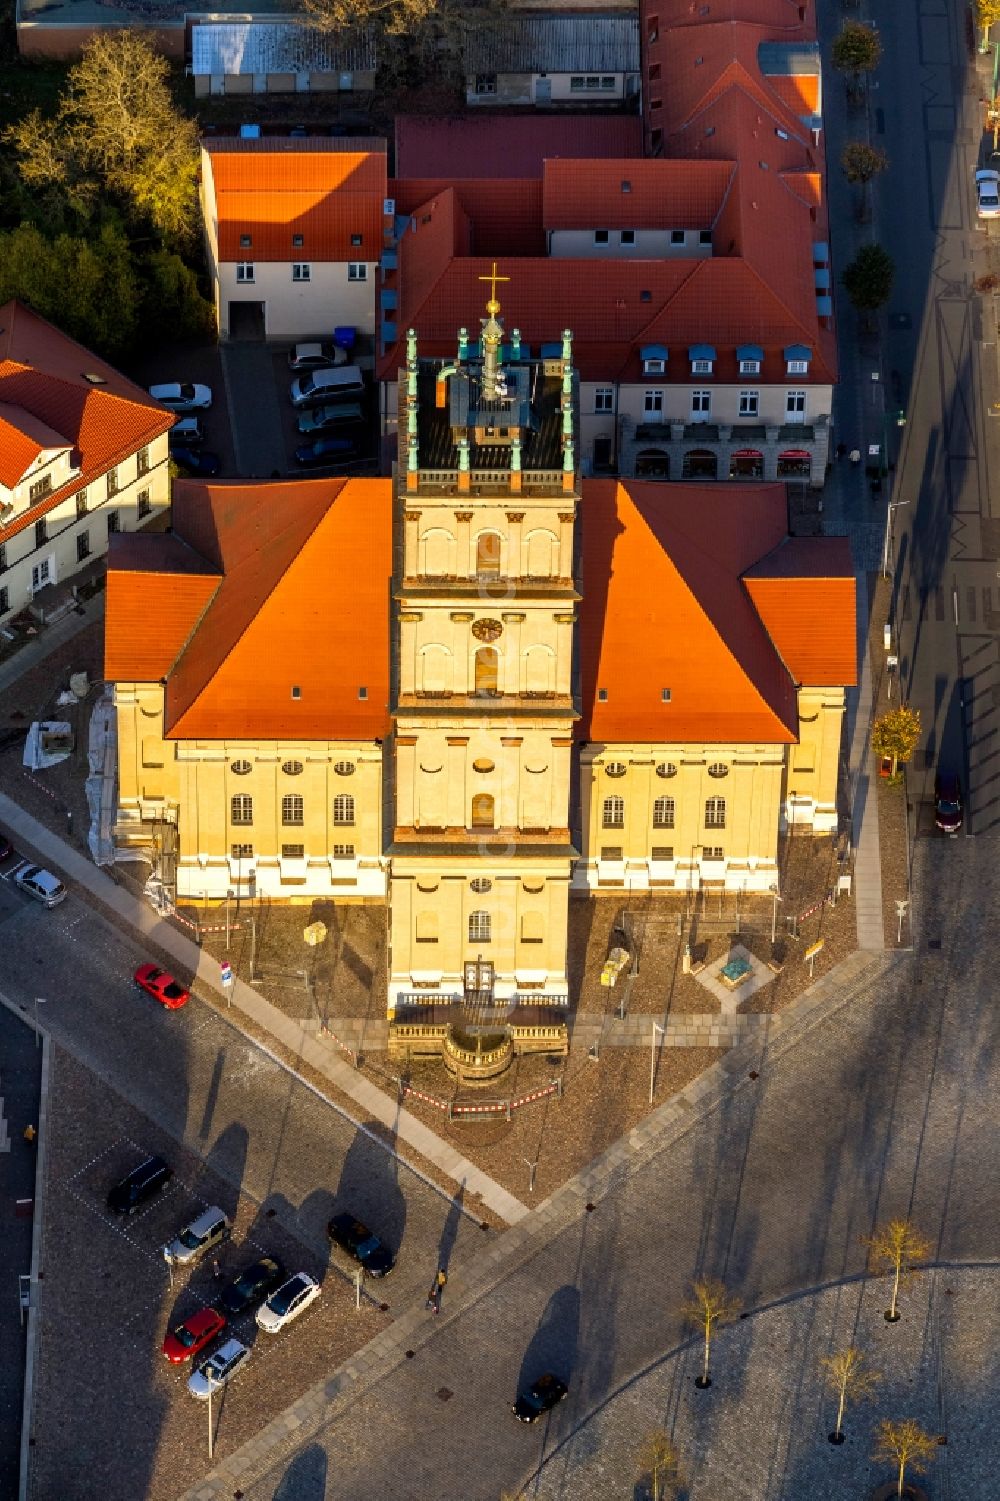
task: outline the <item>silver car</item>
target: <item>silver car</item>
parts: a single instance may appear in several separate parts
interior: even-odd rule
[[[204,1211],[180,1232],[174,1240],[163,1248],[163,1257],[168,1262],[180,1265],[191,1265],[201,1258],[206,1252],[228,1238],[231,1228],[230,1221],[221,1208],[213,1206]]]
[[[29,862],[22,862],[13,873],[14,883],[28,895],[50,909],[58,905],[66,898],[67,892],[65,887],[56,877],[46,870]]]
[[[210,1394],[227,1384],[239,1370],[243,1368],[250,1355],[249,1349],[238,1340],[230,1339],[194,1371],[187,1382],[187,1388],[191,1395],[200,1400],[207,1400]]]
[[[173,412],[184,413],[207,409],[211,407],[213,398],[211,388],[204,385],[192,383],[166,383],[152,386],[148,388],[149,395]]]
[[[1000,216],[1000,172],[990,169],[976,170],[975,178],[977,197],[977,214],[980,219],[996,218]]]
[[[301,1314],[320,1294],[321,1288],[317,1281],[308,1274],[301,1271],[284,1283],[256,1312],[256,1323],[261,1330],[268,1333],[277,1333]]]

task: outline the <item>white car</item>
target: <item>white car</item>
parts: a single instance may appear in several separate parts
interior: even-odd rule
[[[319,342],[305,342],[296,344],[289,353],[288,364],[291,370],[299,372],[311,369],[330,368],[348,363],[348,354],[346,350],[336,345]]]
[[[308,1274],[301,1272],[287,1280],[256,1312],[256,1323],[262,1331],[272,1334],[278,1333],[296,1318],[320,1295],[321,1289],[317,1281]]]
[[[977,212],[979,219],[1000,218],[1000,172],[990,169],[976,170],[975,176],[977,199]]]
[[[53,908],[62,902],[67,896],[66,888],[53,874],[30,862],[22,862],[13,873],[14,883],[29,896],[40,902],[47,908]]]
[[[250,1354],[249,1349],[238,1340],[234,1339],[228,1341],[191,1374],[186,1386],[191,1395],[201,1400],[207,1400],[210,1394],[226,1385],[245,1364]]]
[[[150,395],[170,410],[182,413],[210,409],[213,400],[211,388],[203,385],[190,383],[168,383],[151,386],[148,390]]]

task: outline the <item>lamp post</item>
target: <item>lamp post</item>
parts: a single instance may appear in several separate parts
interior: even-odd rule
[[[534,1192],[535,1177],[537,1168],[537,1159],[533,1161],[531,1159],[521,1158],[529,1170],[529,1183],[528,1188],[529,1194]]]
[[[903,920],[906,915],[909,905],[908,900],[897,900],[895,904],[897,917],[897,946],[901,945],[901,937]]]
[[[896,509],[909,505],[909,501],[890,501],[887,510],[886,525],[884,539],[882,563],[882,578],[889,578],[889,564],[891,548],[893,517]]]
[[[213,1391],[211,1364],[207,1363],[205,1369],[208,1391],[208,1456],[211,1463],[214,1457],[214,1446],[212,1412],[212,1389]]]
[[[776,942],[777,907],[784,900],[780,897],[778,885],[776,883],[772,883],[769,888],[772,898],[772,922],[771,939],[772,949]]]
[[[665,1035],[665,1027],[653,1021],[651,1037],[651,1062],[649,1104],[653,1105],[654,1095],[656,1052],[656,1046],[657,1032],[662,1039]]]

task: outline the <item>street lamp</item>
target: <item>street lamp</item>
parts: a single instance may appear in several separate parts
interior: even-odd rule
[[[772,922],[771,939],[772,949],[776,942],[776,933],[777,911],[778,905],[784,900],[780,897],[778,884],[772,883],[769,888],[772,898],[773,903],[772,910]]]
[[[887,510],[886,525],[884,539],[882,565],[882,577],[887,579],[889,575],[889,564],[893,519],[895,510],[909,505],[909,501],[890,501]]]
[[[654,1095],[656,1052],[656,1045],[657,1033],[660,1034],[661,1039],[665,1037],[665,1027],[653,1021],[651,1039],[651,1062],[649,1104],[653,1105]]]
[[[210,1361],[205,1368],[208,1392],[207,1404],[208,1408],[208,1455],[210,1462],[214,1459],[213,1443],[212,1400],[212,1373]]]

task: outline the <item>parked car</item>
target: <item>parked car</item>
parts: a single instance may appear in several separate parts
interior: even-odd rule
[[[358,445],[350,439],[327,437],[320,437],[309,443],[298,446],[294,453],[295,462],[302,466],[314,466],[329,465],[348,462],[357,456],[359,451]]]
[[[190,992],[176,981],[169,973],[162,970],[152,963],[145,963],[135,971],[134,980],[137,985],[162,1004],[167,1009],[179,1009],[185,1005],[190,998]]]
[[[272,1334],[279,1332],[300,1315],[320,1294],[320,1284],[307,1273],[300,1272],[289,1279],[256,1311],[256,1323],[262,1331]]]
[[[211,452],[199,450],[182,445],[172,445],[169,452],[175,463],[199,477],[213,477],[219,474],[221,463],[219,456]]]
[[[162,1348],[164,1356],[172,1363],[181,1363],[193,1358],[226,1327],[226,1319],[214,1308],[202,1308],[166,1334]]]
[[[393,1268],[396,1260],[381,1240],[360,1221],[348,1213],[339,1213],[330,1220],[327,1228],[330,1239],[363,1267],[368,1274],[375,1278],[385,1277]]]
[[[187,1388],[191,1395],[200,1400],[207,1400],[210,1394],[227,1384],[245,1364],[250,1354],[249,1349],[238,1340],[233,1339],[228,1341],[193,1372],[187,1383]]]
[[[174,1172],[162,1157],[153,1155],[143,1161],[110,1190],[107,1197],[107,1207],[111,1212],[131,1216],[170,1182]]]
[[[324,405],[342,401],[358,402],[365,392],[365,383],[363,373],[356,365],[344,365],[335,369],[331,368],[307,371],[297,377],[290,383],[290,396],[293,406],[300,407]]]
[[[334,427],[361,426],[364,422],[364,411],[359,403],[350,402],[340,405],[328,405],[305,411],[297,418],[297,431],[302,435],[317,434]]]
[[[24,861],[13,872],[14,883],[29,896],[50,909],[61,903],[67,896],[66,888],[55,876],[46,870],[30,862]]]
[[[962,826],[964,814],[964,809],[961,780],[955,772],[939,770],[935,778],[934,796],[935,812],[935,823],[937,828],[950,835],[956,835]]]
[[[156,400],[171,410],[180,413],[204,410],[212,407],[212,390],[207,386],[194,383],[165,383],[149,387],[148,392]]]
[[[176,445],[189,446],[200,444],[204,441],[204,432],[200,419],[196,416],[181,417],[169,431],[168,440],[171,448]]]
[[[231,1230],[231,1222],[219,1206],[210,1206],[180,1231],[177,1237],[163,1248],[163,1256],[166,1261],[181,1265],[191,1265],[201,1258],[205,1253],[227,1239]]]
[[[331,343],[315,342],[297,343],[288,354],[288,365],[291,370],[297,372],[331,367],[348,363],[347,351]]]
[[[976,170],[975,177],[977,200],[977,214],[980,219],[1000,218],[1000,172],[990,169]]]
[[[568,1393],[567,1385],[552,1373],[546,1373],[518,1396],[512,1407],[513,1414],[523,1423],[532,1423],[562,1401]]]
[[[219,1300],[220,1306],[229,1317],[236,1317],[259,1302],[281,1284],[285,1277],[285,1269],[278,1258],[264,1257],[246,1269],[224,1289]]]

